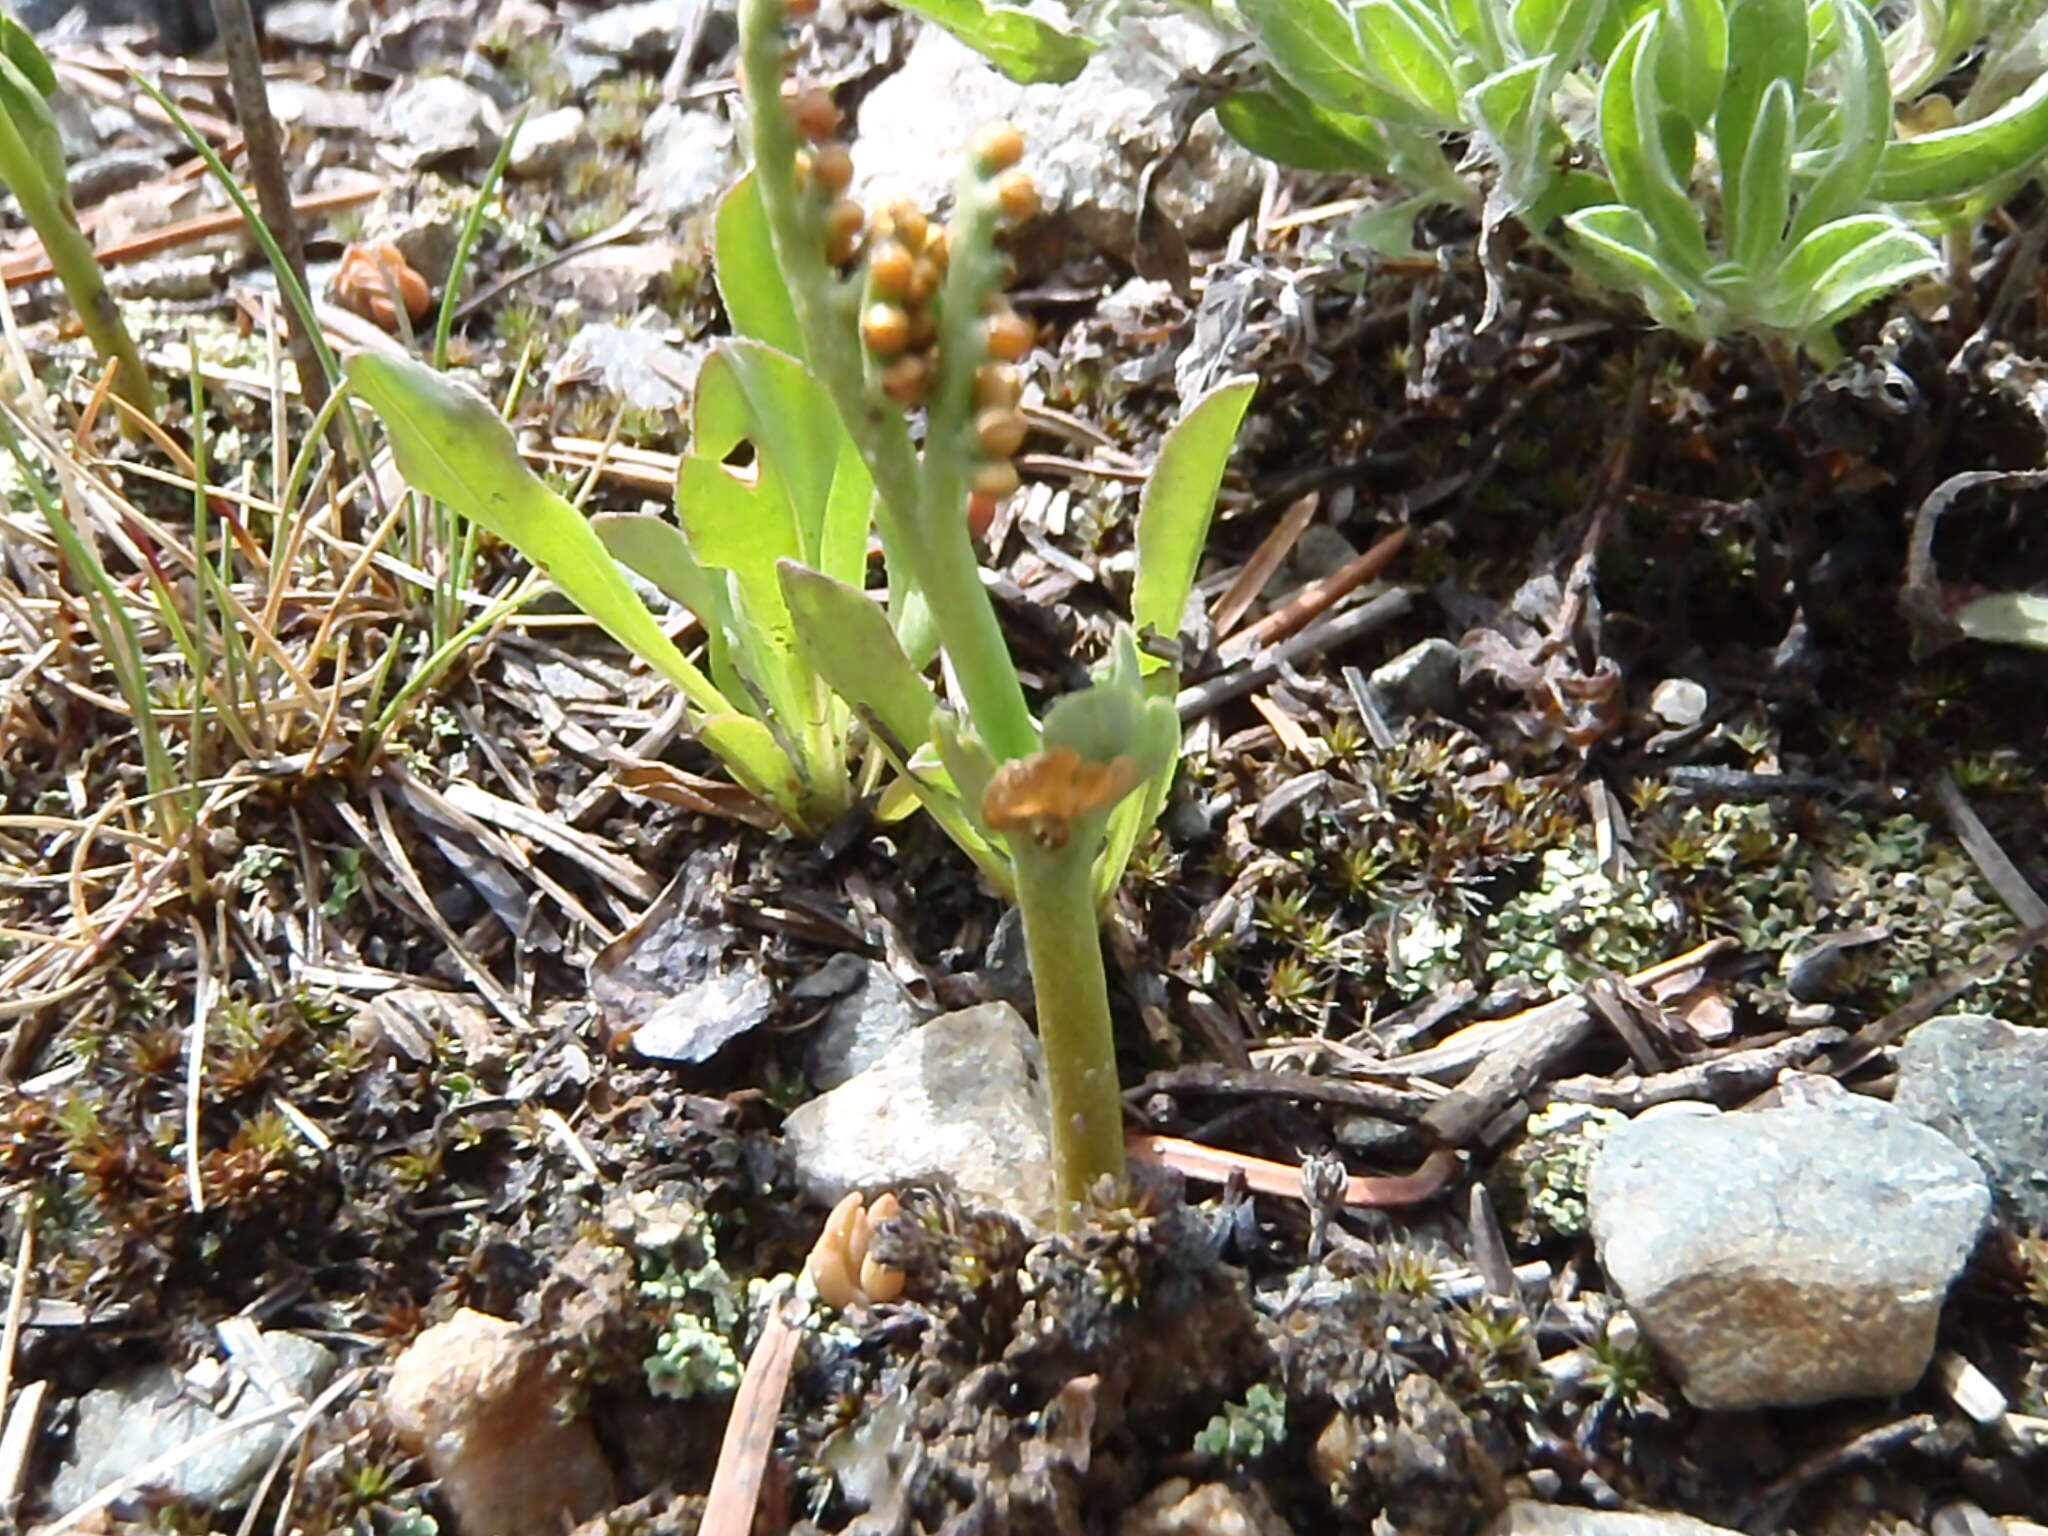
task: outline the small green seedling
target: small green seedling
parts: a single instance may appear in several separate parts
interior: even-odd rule
[[[757,168],[721,205],[717,231],[719,284],[738,332],[706,361],[693,398],[691,449],[679,472],[675,521],[643,516],[585,518],[527,469],[506,426],[480,395],[418,363],[379,353],[351,359],[346,376],[385,421],[406,480],[512,543],[606,630],[684,690],[704,744],[795,830],[815,830],[848,806],[862,781],[847,765],[860,736],[901,776],[893,798],[920,803],[1021,911],[1047,1061],[1056,1170],[1064,1220],[1123,1170],[1122,1118],[1097,912],[1165,802],[1179,747],[1172,655],[1227,458],[1254,386],[1231,380],[1194,404],[1169,435],[1141,497],[1132,623],[1120,630],[1092,685],[1034,717],[982,580],[969,523],[1018,488],[1012,459],[1026,432],[1014,362],[1030,345],[1030,329],[998,296],[997,228],[1036,207],[1015,132],[995,129],[977,142],[945,232],[901,204],[870,219],[844,196],[852,170],[834,106],[821,91],[781,98],[787,12],[780,0],[745,0],[740,29]],[[702,669],[670,642],[623,577],[623,562],[696,614],[708,635]],[[887,611],[865,591],[869,530],[878,529],[890,573]],[[943,699],[925,673],[940,652],[955,690]],[[922,407],[923,434],[913,439],[910,411]]]
[[[0,12],[0,179],[12,192],[43,245],[54,272],[74,306],[80,323],[102,360],[114,364],[114,392],[140,415],[153,420],[156,410],[155,388],[108,289],[94,252],[79,227],[70,194],[61,139],[47,99],[58,86],[53,68],[28,30],[10,14]]]

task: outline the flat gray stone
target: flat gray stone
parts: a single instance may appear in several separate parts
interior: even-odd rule
[[[1069,85],[1017,85],[935,25],[920,32],[902,69],[878,86],[860,106],[855,158],[859,195],[871,204],[907,196],[929,212],[946,205],[973,135],[985,125],[1007,120],[1021,132],[1026,148],[1022,164],[1039,188],[1043,211],[1009,238],[1008,249],[1027,278],[1069,259],[1102,251],[1128,258],[1137,239],[1138,182],[1146,164],[1170,149],[1176,132],[1165,102],[1184,69],[1213,69],[1228,44],[1216,31],[1186,17],[1130,16]],[[1157,179],[1158,208],[1196,246],[1217,244],[1254,207],[1264,165],[1224,133],[1210,113],[1191,129],[1186,143]]]
[[[1953,1014],[1931,1019],[1911,1032],[1900,1051],[1896,1106],[1935,1128],[1972,1156],[1989,1176],[1999,1202],[2030,1228],[2048,1229],[2048,1030],[2019,1027],[1985,1015]]]
[[[1890,1104],[1840,1093],[1838,1097],[1725,1116],[1653,1112],[1611,1132],[1587,1180],[1591,1223],[1601,1262],[1693,1404],[1716,1410],[1811,1404],[1840,1398],[1896,1394],[1913,1386],[1927,1367],[1946,1290],[1969,1256],[1989,1215],[1990,1193],[1982,1172],[1953,1143]]]
[[[1741,1536],[1730,1529],[1680,1514],[1613,1512],[1546,1504],[1528,1500],[1512,1501],[1490,1528],[1489,1536]]]
[[[1454,643],[1437,636],[1418,643],[1372,671],[1367,682],[1373,701],[1387,724],[1394,727],[1425,714],[1448,715],[1455,711],[1459,700],[1460,654]]]
[[[503,126],[496,105],[480,89],[449,76],[432,76],[398,88],[387,97],[374,127],[386,157],[401,168],[418,169],[446,160],[463,157],[480,158],[496,150]]]
[[[859,968],[849,990],[835,999],[810,1044],[806,1056],[808,1076],[821,1091],[836,1088],[878,1062],[894,1045],[916,1029],[921,1015],[887,966],[871,960],[862,965],[856,957],[834,957],[854,959]]]
[[[876,1191],[913,1185],[938,1185],[1036,1226],[1050,1225],[1055,1201],[1039,1043],[1018,1013],[1006,1003],[989,1003],[937,1017],[898,1041],[865,1071],[790,1112],[783,1129],[802,1190],[820,1203],[833,1204],[850,1190]]]
[[[323,1344],[293,1334],[250,1330],[251,1346],[224,1362],[209,1359],[186,1371],[164,1364],[142,1367],[110,1379],[80,1398],[71,1460],[60,1470],[49,1492],[50,1508],[62,1513],[87,1500],[107,1484],[128,1477],[235,1421],[277,1404],[311,1400],[334,1374],[335,1357]],[[254,1484],[284,1444],[292,1426],[290,1413],[230,1436],[150,1477],[116,1506],[117,1510],[157,1497],[188,1502],[213,1512],[228,1508]]]

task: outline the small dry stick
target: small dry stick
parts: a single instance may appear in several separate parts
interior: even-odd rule
[[[1302,1171],[1299,1167],[1207,1146],[1181,1138],[1153,1135],[1133,1135],[1126,1139],[1126,1152],[1132,1159],[1163,1165],[1187,1178],[1212,1183],[1226,1183],[1233,1174],[1242,1174],[1246,1188],[1258,1193],[1292,1199],[1303,1199]],[[1444,1187],[1459,1166],[1458,1154],[1447,1149],[1431,1153],[1414,1174],[1387,1177],[1353,1176],[1345,1181],[1342,1204],[1362,1208],[1410,1205],[1428,1200]]]
[[[210,0],[228,68],[236,112],[245,141],[247,159],[263,216],[300,287],[305,287],[304,246],[285,173],[276,124],[269,105],[249,0]],[[291,316],[291,344],[304,402],[316,414],[327,398],[327,378],[314,340],[295,313]]]
[[[801,1341],[801,1334],[786,1300],[773,1306],[752,1352],[732,1407],[699,1530],[701,1536],[747,1536],[752,1528],[780,1410]]]

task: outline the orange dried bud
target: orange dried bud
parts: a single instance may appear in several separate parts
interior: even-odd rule
[[[985,539],[993,522],[998,506],[998,499],[971,492],[968,501],[968,525],[972,537],[978,541]]]
[[[898,239],[913,253],[922,252],[929,236],[929,220],[923,211],[907,199],[899,199],[891,204],[886,214]]]
[[[927,302],[937,290],[940,278],[939,268],[927,257],[918,257],[913,260],[907,295],[913,302],[922,303]]]
[[[1035,339],[1034,329],[1026,319],[1012,310],[1005,309],[989,317],[983,324],[988,354],[1002,362],[1016,362],[1028,353]]]
[[[919,308],[909,312],[910,328],[909,347],[921,351],[930,347],[936,339],[937,331],[936,317],[929,308]]]
[[[904,310],[892,304],[881,303],[870,306],[862,318],[861,328],[863,339],[872,353],[883,358],[892,358],[904,351],[910,340],[910,321]]]
[[[843,121],[843,116],[827,91],[819,86],[794,90],[789,99],[790,118],[799,133],[815,142],[828,139],[837,132]]]
[[[975,372],[975,397],[977,404],[983,407],[1014,407],[1021,397],[1022,381],[1016,369],[1000,364],[982,364]]]
[[[903,245],[893,240],[888,240],[875,246],[869,257],[868,265],[871,278],[877,291],[892,297],[903,297],[908,293],[911,281],[914,259]]]
[[[973,493],[987,496],[999,501],[1015,493],[1021,484],[1020,475],[1014,464],[1006,458],[985,462],[976,468],[969,482]]]
[[[806,1269],[822,1301],[842,1310],[857,1304],[873,1304],[893,1300],[901,1295],[907,1278],[903,1272],[882,1264],[869,1254],[876,1225],[900,1215],[900,1207],[893,1194],[885,1193],[864,1210],[862,1197],[857,1191],[848,1194],[835,1206],[806,1262]]]
[[[825,218],[827,259],[835,265],[842,265],[851,259],[856,249],[864,221],[864,212],[858,203],[842,197],[832,205]]]
[[[421,320],[432,303],[431,291],[424,277],[409,266],[399,249],[388,243],[348,245],[328,290],[338,304],[390,331],[398,330],[398,312],[401,305],[409,319]]]
[[[882,370],[880,381],[884,393],[899,405],[909,408],[922,404],[929,389],[931,374],[930,366],[924,357],[914,354],[907,354],[897,358]]]
[[[999,406],[982,410],[975,419],[974,428],[981,447],[992,459],[1007,459],[1019,450],[1029,428],[1025,418],[1013,408]]]
[[[1043,849],[1057,849],[1067,845],[1073,819],[1113,804],[1136,785],[1140,773],[1135,759],[1123,754],[1106,763],[1082,759],[1072,748],[1062,746],[1004,763],[991,779],[983,795],[982,812],[985,823],[997,832],[1023,832]]]
[[[973,162],[982,176],[992,176],[1017,164],[1024,152],[1024,142],[1020,133],[1012,124],[1000,123],[983,129],[975,138],[972,149]]]
[[[1031,177],[1025,171],[1013,170],[1003,174],[996,183],[996,196],[1004,217],[1013,222],[1023,222],[1035,216],[1041,207],[1038,191]]]
[[[784,0],[784,16],[789,19],[804,19],[814,15],[818,7],[818,0]]]
[[[950,227],[946,226],[934,231],[927,243],[924,254],[942,276],[948,268],[950,249]]]
[[[815,154],[813,173],[818,187],[825,193],[835,197],[844,192],[852,182],[854,171],[850,150],[844,143],[834,141],[821,144]]]

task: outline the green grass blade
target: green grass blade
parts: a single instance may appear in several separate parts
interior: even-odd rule
[[[1168,435],[1142,493],[1137,538],[1138,564],[1132,599],[1132,624],[1141,637],[1149,633],[1170,641],[1177,637],[1211,522],[1217,493],[1237,432],[1257,385],[1255,379],[1241,378],[1222,383],[1200,399]],[[1140,663],[1148,673],[1167,665],[1161,658],[1146,656]]]

